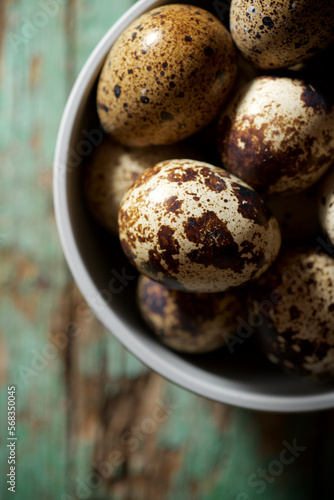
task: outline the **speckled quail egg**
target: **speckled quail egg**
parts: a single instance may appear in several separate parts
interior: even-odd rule
[[[224,167],[260,192],[269,193],[291,194],[309,187],[321,177],[332,163],[334,155],[334,106],[330,105],[322,93],[301,79],[267,76],[263,76],[255,79],[241,89],[222,113],[218,127],[218,147]]]
[[[148,168],[164,160],[185,157],[194,158],[201,158],[201,153],[192,145],[185,141],[171,146],[159,146],[143,148],[132,148],[124,146],[109,138],[105,137],[102,143],[95,148],[84,170],[83,175],[84,192],[87,205],[95,219],[105,228],[114,234],[118,236],[118,212],[122,197],[138,176]]]
[[[234,84],[237,69],[235,49],[229,32],[215,16],[205,10],[193,6],[180,4],[171,4],[154,9],[144,14],[134,21],[121,35],[112,47],[107,57],[99,78],[97,93],[97,110],[102,125],[106,132],[125,145],[134,146],[162,145],[177,142],[188,137],[205,126],[212,120],[226,100]]]
[[[271,69],[292,66],[311,57],[325,48],[334,40],[334,2],[330,0],[268,0],[232,0],[230,12],[230,32],[235,43],[244,56],[250,60],[257,66],[263,69]]]
[[[279,250],[281,240],[278,223],[256,192],[242,181],[222,169],[203,162],[183,159],[162,162],[144,172],[127,192],[123,198],[119,212],[119,231],[121,244],[126,255],[138,271],[173,288],[200,293],[225,291],[231,287],[240,285],[251,279],[255,279],[266,270],[276,257]]]
[[[244,311],[243,303],[239,289],[222,293],[209,293],[205,294],[189,293],[171,289],[162,284],[141,275],[138,281],[137,298],[139,309],[144,320],[155,335],[166,345],[178,351],[190,353],[202,353],[215,350],[228,343],[235,333],[237,325],[237,317],[241,317]]]
[[[310,249],[294,249],[282,254],[266,275],[262,276],[252,292],[253,310],[252,322],[257,325],[260,342],[265,353],[270,360],[287,370],[298,374],[316,378],[328,378],[334,376],[334,259],[329,255]]]
[[[321,184],[320,194],[319,199],[319,218],[322,229],[329,238],[334,246],[334,165],[330,172],[326,175]]]

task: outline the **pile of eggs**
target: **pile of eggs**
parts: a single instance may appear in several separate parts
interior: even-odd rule
[[[266,3],[259,0],[232,0],[229,13],[229,31],[213,12],[187,4],[169,4],[144,13],[124,31],[110,49],[99,77],[97,92],[97,113],[106,136],[102,144],[97,146],[84,170],[84,192],[88,208],[97,222],[118,238],[126,256],[139,273],[137,288],[138,309],[149,328],[165,345],[180,352],[204,353],[223,347],[237,339],[241,325],[255,327],[256,341],[268,359],[290,373],[321,379],[334,378],[334,170],[334,105],[328,96],[333,88],[328,61],[334,54],[334,2],[276,0]]]

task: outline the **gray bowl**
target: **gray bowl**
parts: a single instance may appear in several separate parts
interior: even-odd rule
[[[77,285],[93,311],[106,328],[121,341],[123,345],[149,367],[175,383],[196,393],[214,400],[246,408],[273,411],[310,411],[334,407],[334,385],[303,379],[286,375],[262,357],[254,346],[251,339],[246,339],[242,345],[235,345],[234,352],[224,349],[205,355],[182,355],[172,351],[158,342],[145,327],[135,307],[136,274],[122,254],[118,241],[107,236],[92,221],[83,201],[81,186],[81,167],[84,160],[101,140],[102,134],[98,122],[95,104],[95,96],[97,79],[108,50],[127,25],[144,12],[168,2],[149,0],[140,0],[108,31],[89,58],[77,79],[66,105],[59,131],[54,163],[54,201],[57,225],[64,253]],[[196,6],[205,7],[205,2],[193,1]]]

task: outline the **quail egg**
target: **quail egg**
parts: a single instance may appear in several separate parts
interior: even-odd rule
[[[131,146],[144,146],[170,144],[186,138],[203,128],[215,117],[226,100],[233,86],[237,70],[235,49],[229,32],[217,18],[207,11],[190,5],[172,4],[153,9],[134,21],[121,35],[112,47],[107,57],[99,79],[97,93],[97,110],[102,125],[106,132],[123,144]]]
[[[283,77],[263,76],[255,79],[241,89],[221,114],[218,127],[218,147],[224,167],[260,192],[269,193],[292,194],[307,188],[317,181],[326,171],[332,163],[334,155],[334,108],[320,91],[301,79]]]
[[[226,344],[236,332],[237,318],[243,314],[244,310],[240,291],[233,290],[222,293],[209,293],[205,294],[189,293],[169,288],[142,275],[138,279],[137,300],[141,315],[152,331],[163,343],[178,351],[190,353],[202,353],[212,351]]]
[[[162,162],[144,172],[124,196],[119,212],[119,232],[122,248],[132,264],[142,273],[173,288],[200,293],[224,291],[258,277],[265,271],[277,256],[281,241],[279,226],[276,220],[257,193],[242,181],[222,169],[203,162],[184,159]]]
[[[334,167],[324,179],[322,183],[320,191],[319,204],[319,217],[320,223],[324,232],[329,238],[334,246]]]
[[[185,141],[171,146],[160,146],[141,148],[132,148],[124,146],[106,136],[102,143],[95,148],[91,157],[85,167],[83,175],[84,192],[87,205],[95,219],[106,229],[118,236],[118,212],[121,200],[127,190],[134,182],[138,176],[148,168],[162,161],[169,159],[186,157],[193,158],[201,158],[201,153],[192,145]]]
[[[252,308],[255,315],[251,320],[259,326],[258,331],[260,342],[269,360],[279,365],[288,371],[313,378],[330,378],[334,376],[334,260],[331,256],[312,249],[294,249],[282,254],[270,270],[261,278],[252,291],[253,304]]]
[[[235,43],[244,56],[253,62],[253,64],[263,69],[271,69],[292,66],[311,57],[327,47],[334,39],[334,4],[332,0],[276,0],[267,1],[259,0],[248,1],[242,0],[232,0],[230,14],[230,32]]]

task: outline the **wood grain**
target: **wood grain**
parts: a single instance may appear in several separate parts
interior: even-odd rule
[[[133,2],[108,0],[59,1],[59,10],[27,40],[15,48],[11,34],[21,35],[24,23],[33,21],[43,2],[24,0],[10,2],[0,1],[0,55],[1,59],[0,126],[0,396],[0,499],[14,498],[7,492],[6,405],[7,385],[17,384],[18,467],[16,499],[72,500],[76,499],[107,500],[246,500],[260,498],[264,500],[331,498],[334,491],[333,476],[329,469],[333,448],[333,412],[285,415],[246,411],[209,401],[173,385],[146,368],[100,325],[91,313],[73,282],[63,258],[56,230],[52,202],[52,161],[57,131],[66,99],[76,76],[93,48],[105,32]],[[279,458],[285,441],[291,444],[294,440],[305,449],[270,482],[262,479],[262,487],[251,485]]]

